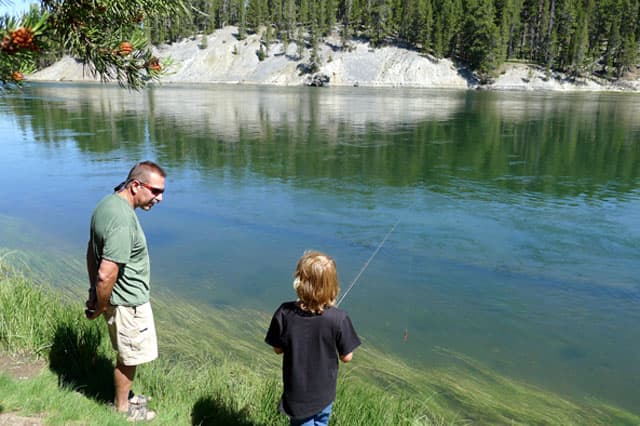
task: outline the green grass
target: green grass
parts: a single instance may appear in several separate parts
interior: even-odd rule
[[[137,392],[155,396],[150,406],[159,413],[154,425],[287,425],[287,420],[275,409],[281,391],[279,358],[262,342],[269,319],[265,314],[243,309],[219,309],[183,302],[168,293],[153,300],[160,343],[160,359],[139,368],[133,389]],[[458,362],[447,368],[418,370],[375,349],[366,339],[351,363],[341,366],[337,397],[332,418],[332,425],[411,425],[516,424],[583,425],[640,424],[640,417],[596,401],[571,401],[498,375],[471,359],[443,349],[443,353]],[[113,395],[112,368],[114,357],[102,318],[92,322],[84,319],[82,302],[85,290],[63,291],[34,283],[42,281],[8,268],[0,255],[0,349],[4,352],[34,354],[47,362],[48,368],[32,380],[18,380],[0,374],[0,410],[43,415],[49,424],[115,425],[128,423],[108,406]]]

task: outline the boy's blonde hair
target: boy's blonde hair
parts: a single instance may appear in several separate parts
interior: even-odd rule
[[[321,315],[325,307],[334,305],[339,292],[339,285],[335,261],[326,254],[316,251],[306,251],[298,261],[294,275],[294,279],[293,286],[297,293],[302,308]]]

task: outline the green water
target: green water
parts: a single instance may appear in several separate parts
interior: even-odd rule
[[[356,327],[369,343],[416,366],[430,368],[448,364],[447,350],[470,356],[497,372],[571,398],[594,397],[640,414],[640,283],[637,272],[640,237],[640,96],[625,94],[551,94],[356,88],[328,89],[215,86],[156,87],[141,93],[96,85],[40,84],[0,96],[0,176],[4,184],[0,201],[0,246],[75,256],[81,265],[92,207],[120,181],[135,161],[151,158],[165,166],[169,174],[164,202],[151,212],[138,214],[146,231],[152,258],[153,286],[214,306],[235,305],[271,313],[282,300],[294,298],[290,275],[303,250],[313,248],[329,252],[337,262],[343,290],[347,288],[387,233],[397,225],[341,306],[349,311]],[[65,264],[83,279],[84,271]]]

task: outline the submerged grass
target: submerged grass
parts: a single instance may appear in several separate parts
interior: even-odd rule
[[[154,395],[151,407],[159,412],[154,424],[229,425],[286,425],[288,420],[275,410],[281,391],[279,358],[262,342],[269,319],[265,314],[247,310],[227,308],[218,309],[182,302],[167,293],[153,300],[160,343],[160,359],[140,367],[133,387],[136,392]],[[446,355],[458,361],[454,367],[418,370],[378,351],[365,341],[351,364],[342,365],[332,421],[333,425],[413,425],[516,424],[582,425],[639,424],[640,417],[596,401],[573,402],[495,374],[473,360],[443,349]],[[34,284],[34,280],[16,271],[0,260],[0,351],[35,354],[47,361],[49,368],[36,378],[22,381],[0,375],[0,410],[44,415],[48,424],[116,425],[127,423],[107,405],[113,396],[112,371],[113,356],[103,320],[88,322],[82,314],[82,290],[77,290],[75,299],[69,298],[69,293]]]

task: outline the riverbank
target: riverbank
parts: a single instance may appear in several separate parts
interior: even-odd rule
[[[135,385],[135,392],[153,395],[152,408],[159,412],[154,424],[185,424],[283,425],[288,421],[275,408],[281,391],[279,358],[269,351],[262,339],[269,317],[263,313],[233,308],[213,308],[187,303],[172,295],[156,291],[154,302],[160,345],[160,359],[140,368]],[[31,374],[12,375],[7,369],[0,370],[0,417],[20,418],[25,415],[52,424],[117,425],[127,423],[107,406],[113,395],[111,378],[113,357],[103,321],[88,322],[82,315],[83,288],[55,289],[6,265],[9,260],[20,258],[19,264],[31,264],[28,254],[0,250],[0,354],[20,354],[22,362],[34,362],[38,368]],[[442,349],[448,356],[457,360],[457,365],[424,370],[411,367],[380,351],[363,336],[364,341],[352,363],[341,366],[337,398],[332,419],[336,424],[361,425],[552,424],[637,424],[640,420],[637,416],[595,400],[571,401],[498,375],[471,359]]]
[[[49,367],[28,375],[14,375],[13,363],[0,363],[0,386],[0,424],[18,419],[31,418],[35,424],[127,425],[125,418],[114,412],[109,405],[113,397],[112,374],[113,355],[104,321],[88,321],[83,317],[79,294],[72,298],[59,291],[37,285],[28,278],[0,264],[0,353],[5,358],[19,359],[22,364],[32,362]],[[289,422],[276,409],[280,391],[279,358],[265,347],[260,350],[246,340],[234,339],[246,331],[257,332],[255,324],[247,320],[239,328],[236,322],[240,313],[229,311],[214,316],[172,299],[170,304],[165,300],[154,303],[156,310],[165,313],[157,316],[161,355],[159,359],[138,369],[134,390],[154,397],[149,406],[159,413],[153,424],[177,425],[284,425]],[[354,369],[343,365],[334,417],[338,423],[358,425],[361,419],[367,419],[367,424],[404,424],[402,417],[419,417],[425,415],[423,408],[410,398],[398,400],[398,395],[385,395],[382,388],[368,386]],[[263,327],[264,316],[255,316]]]
[[[503,65],[496,80],[490,84],[480,84],[467,69],[458,66],[449,59],[440,59],[398,46],[371,47],[366,40],[350,40],[348,48],[342,48],[342,43],[338,37],[330,37],[320,44],[318,51],[319,65],[315,73],[301,73],[309,66],[311,50],[307,48],[300,50],[296,44],[271,43],[268,47],[262,45],[260,34],[251,34],[241,41],[237,37],[238,27],[228,26],[205,37],[200,35],[171,44],[158,46],[156,50],[159,57],[171,60],[159,83],[261,84],[284,86],[297,86],[323,81],[329,86],[404,87],[459,89],[574,91],[619,91],[640,92],[640,74],[613,82],[596,78],[572,79],[565,75],[556,73],[547,74],[540,67],[516,63],[510,63]],[[72,58],[66,57],[51,66],[28,76],[26,80],[43,81],[98,81],[83,66]],[[260,61],[261,50],[265,57]]]

